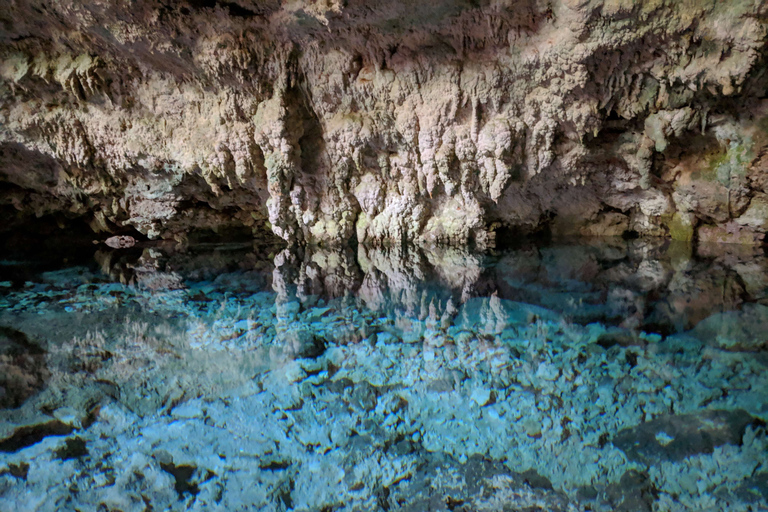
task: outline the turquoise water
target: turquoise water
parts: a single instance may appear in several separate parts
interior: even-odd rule
[[[0,263],[0,510],[224,510],[494,510],[599,511],[768,510],[768,261],[763,252],[739,247],[691,247],[664,242],[618,241],[531,244],[484,254],[445,249],[310,249],[294,252],[248,245],[150,246],[116,252],[93,246],[70,255],[7,254]]]

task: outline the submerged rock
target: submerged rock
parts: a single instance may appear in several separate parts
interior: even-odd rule
[[[768,503],[768,472],[765,471],[761,471],[748,478],[745,483],[738,487],[735,493],[737,497],[744,500],[749,503]]]
[[[604,492],[603,497],[606,501],[612,505],[612,510],[619,512],[651,512],[658,495],[658,491],[654,486],[648,474],[640,472],[636,470],[630,470],[621,476],[619,482],[609,485]]]
[[[730,311],[714,314],[698,323],[688,334],[694,336],[706,344],[730,351],[753,352],[757,356],[768,357],[768,306],[757,304],[744,304],[740,311]]]
[[[171,257],[155,254],[157,268],[175,272],[186,286],[173,289],[114,283],[120,276],[90,275],[82,268],[29,274],[29,281],[0,292],[0,321],[44,344],[50,380],[18,408],[0,410],[0,510],[57,509],[64,502],[81,509],[166,510],[255,508],[269,510],[533,510],[732,510],[764,507],[765,474],[760,465],[768,448],[763,419],[768,376],[754,352],[759,346],[725,342],[759,335],[763,310],[744,305],[724,330],[707,326],[682,335],[666,336],[593,322],[586,325],[571,321],[570,312],[602,305],[613,282],[643,300],[648,310],[669,298],[670,278],[696,286],[691,274],[722,276],[751,259],[728,253],[705,262],[656,244],[617,241],[609,245],[528,247],[502,255],[503,265],[493,268],[493,259],[459,250],[362,249],[357,253],[325,248],[276,254],[274,270],[248,251],[230,260],[219,246],[207,257],[190,248]],[[714,286],[702,290],[700,301],[717,296]]]
[[[671,415],[663,416],[637,426],[621,430],[612,440],[613,445],[622,450],[629,459],[647,464],[659,464],[666,461],[677,462],[694,455],[712,453],[716,447],[727,444],[740,445],[747,427],[751,425],[758,425],[759,421],[743,410],[707,410],[696,414]]]
[[[0,327],[0,408],[15,408],[21,406],[28,398],[41,390],[45,385],[50,375],[47,366],[45,352],[30,340],[24,333],[5,327]]]
[[[485,334],[499,334],[507,328],[518,326],[524,326],[539,321],[557,321],[559,317],[555,312],[539,306],[502,299],[494,296],[489,298],[472,298],[463,304],[456,317],[455,324],[458,328],[472,331],[476,330]]]

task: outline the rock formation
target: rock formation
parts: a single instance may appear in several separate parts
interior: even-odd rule
[[[768,1],[521,0],[329,1],[215,0],[105,2],[101,1],[14,0],[0,11],[0,209],[12,225],[51,213],[59,219],[83,218],[99,233],[139,232],[150,238],[183,238],[192,230],[246,229],[259,237],[271,232],[291,243],[401,242],[491,245],[497,233],[547,230],[555,234],[668,236],[684,240],[761,243],[768,224],[768,111],[766,66]]]

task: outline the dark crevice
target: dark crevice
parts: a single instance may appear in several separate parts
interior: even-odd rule
[[[302,358],[315,359],[323,355],[326,350],[327,346],[327,341],[323,338],[315,336],[312,339],[310,343],[305,344],[297,355]]]
[[[68,435],[74,431],[74,427],[66,424],[58,420],[53,420],[48,422],[31,426],[19,427],[12,436],[0,442],[0,452],[10,453],[14,453],[24,448],[37,444],[49,436],[61,436]]]
[[[277,495],[277,499],[282,503],[286,510],[289,510],[293,508],[293,502],[292,493],[295,488],[295,481],[291,478],[287,484],[286,486],[284,482],[283,488],[279,491]]]
[[[275,461],[273,460],[266,464],[258,466],[263,470],[274,471],[278,471],[287,469],[291,463],[288,461]]]
[[[55,451],[55,457],[61,460],[77,459],[89,454],[88,451],[85,440],[79,437],[75,437],[66,440],[64,446]]]
[[[244,18],[250,18],[259,15],[255,12],[242,6],[235,2],[230,2],[215,0],[188,0],[188,2],[193,9],[204,9],[206,8],[211,9],[219,7],[227,11],[230,16]],[[183,10],[187,8],[182,7],[182,12],[184,14]]]
[[[175,479],[174,487],[180,498],[184,493],[189,493],[196,496],[199,492],[197,484],[189,482],[197,468],[196,466],[188,465],[180,465],[178,466],[172,463],[160,463],[161,469],[172,475]]]
[[[545,222],[535,229],[528,229],[514,226],[502,225],[495,230],[495,249],[501,251],[513,250],[536,245],[548,244],[552,239],[552,234],[550,229],[549,222]]]

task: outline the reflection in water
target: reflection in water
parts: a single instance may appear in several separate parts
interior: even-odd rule
[[[479,255],[452,248],[436,249],[430,252],[415,248],[381,250],[363,248],[329,251],[318,250],[302,256],[285,251],[276,258],[275,284],[282,294],[295,295],[300,301],[311,295],[337,297],[347,293],[359,298],[362,306],[373,310],[390,305],[402,305],[411,316],[424,296],[451,298],[454,304],[461,304],[471,297],[496,295],[501,298],[539,305],[553,310],[578,323],[601,322],[626,328],[668,334],[688,330],[713,313],[738,309],[743,302],[768,302],[768,259],[762,250],[749,247],[704,247],[694,256],[690,245],[666,241],[616,240],[538,246],[534,245],[493,255]]]
[[[768,414],[768,298],[768,262],[762,253],[736,248],[702,248],[694,258],[688,246],[634,241],[532,245],[496,254],[475,254],[455,249],[371,248],[275,250],[234,245],[181,248],[159,245],[122,251],[98,250],[94,262],[54,270],[8,261],[0,267],[0,510],[91,509],[452,510],[755,510],[768,502],[765,424]]]

